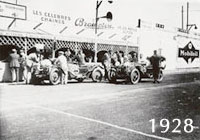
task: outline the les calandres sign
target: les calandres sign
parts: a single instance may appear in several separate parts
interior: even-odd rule
[[[188,64],[189,62],[189,60],[190,58],[192,63],[193,62],[195,58],[199,58],[199,50],[196,50],[191,41],[183,48],[179,48],[178,55],[178,57],[183,58]]]

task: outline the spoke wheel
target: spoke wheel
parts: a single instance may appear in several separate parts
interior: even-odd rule
[[[110,83],[115,83],[116,81],[116,71],[115,71],[111,69],[111,70],[108,71],[108,79]]]
[[[161,69],[158,76],[158,79],[156,79],[160,82],[163,80],[164,76],[163,71]]]
[[[135,84],[139,82],[140,78],[140,74],[139,70],[135,68],[136,69],[134,69],[131,71],[130,80],[132,84]]]
[[[101,82],[103,77],[103,75],[100,69],[94,69],[92,73],[92,80],[95,82]]]
[[[53,68],[50,73],[50,77],[48,78],[50,78],[50,82],[52,85],[56,85],[60,83],[61,81],[61,73],[58,68]]]

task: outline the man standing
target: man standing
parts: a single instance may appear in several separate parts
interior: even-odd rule
[[[110,50],[104,54],[102,58],[102,64],[105,70],[105,78],[104,76],[105,80],[108,78],[108,70],[110,66],[111,62],[111,50]]]
[[[55,63],[60,69],[61,67],[62,72],[61,73],[61,84],[66,84],[68,79],[68,75],[67,60],[65,56],[64,57],[64,52],[63,51],[59,51],[58,53],[58,57],[55,61]]]
[[[24,50],[21,49],[19,55],[20,56],[19,60],[20,64],[20,71],[22,75],[22,79],[20,80],[24,81],[26,78],[27,74],[26,65],[26,61],[27,57],[24,51]]]
[[[16,49],[12,49],[12,51],[10,55],[9,54],[10,65],[9,65],[11,70],[12,80],[13,83],[15,79],[16,76],[16,82],[19,82],[19,69],[20,65],[19,60],[19,55],[17,54],[17,50]]]
[[[66,57],[68,62],[72,61],[71,60],[70,56],[71,58],[71,52],[69,48],[68,47],[66,52],[65,50],[65,57]]]
[[[152,83],[159,83],[158,78],[160,70],[159,65],[160,67],[160,62],[165,60],[165,58],[161,56],[158,56],[157,52],[155,49],[154,52],[153,56],[152,56],[149,58],[148,58],[150,61],[152,65],[153,69],[153,74],[154,82]]]
[[[37,65],[39,61],[39,58],[38,53],[35,47],[34,50],[34,51],[27,56],[26,63],[26,67],[27,73],[26,78],[26,82],[28,85],[31,81],[32,73],[31,75],[33,65]]]

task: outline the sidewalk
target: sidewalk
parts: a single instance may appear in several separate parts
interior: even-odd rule
[[[184,74],[191,73],[200,73],[200,68],[186,68],[188,69],[183,69],[169,70],[164,70],[164,74],[167,75],[179,74],[183,74],[186,73]]]

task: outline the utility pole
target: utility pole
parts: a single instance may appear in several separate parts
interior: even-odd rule
[[[95,22],[95,40],[94,53],[95,51],[94,58],[94,62],[97,62],[97,45],[98,47],[97,38],[97,34],[98,22],[99,18],[98,15],[98,11],[100,4],[101,6],[102,0],[100,2],[97,0],[96,3],[96,9]]]
[[[196,24],[189,24],[189,2],[187,2],[187,17],[186,30],[189,32],[192,27],[194,26],[194,29],[198,29],[197,28]]]
[[[184,29],[184,7],[182,6],[181,14],[182,18],[182,29]]]
[[[186,30],[188,30],[189,20],[189,2],[187,2],[187,17]]]
[[[98,1],[98,0],[96,2],[96,8],[95,23],[95,41],[94,52],[95,50],[94,58],[94,62],[97,62],[97,48],[98,44],[97,39],[98,38],[97,34],[98,24],[98,20],[101,18],[106,18],[110,20],[112,20],[112,13],[110,12],[107,13],[106,16],[100,17],[98,15],[98,10],[103,0]],[[109,1],[107,2],[111,4],[113,1],[111,0],[107,0]]]

